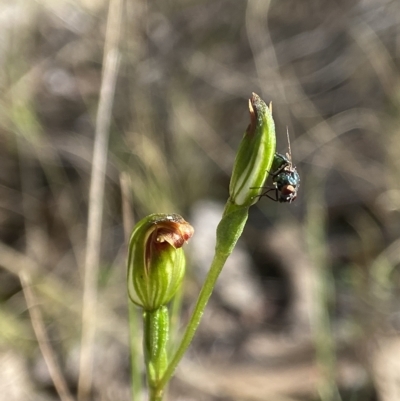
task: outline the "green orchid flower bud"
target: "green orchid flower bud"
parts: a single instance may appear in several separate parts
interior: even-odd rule
[[[253,93],[249,101],[250,123],[245,133],[239,148],[235,161],[229,189],[231,202],[238,206],[243,206],[248,207],[257,202],[259,192],[259,188],[262,187],[268,175],[274,157],[276,145],[275,126],[272,114],[272,106],[268,107],[262,99],[257,94]]]
[[[147,311],[153,311],[168,303],[175,294],[181,283],[185,272],[185,256],[182,248],[183,244],[189,240],[193,234],[194,230],[182,217],[176,214],[152,214],[141,220],[134,228],[130,239],[128,259],[128,291],[131,301]]]

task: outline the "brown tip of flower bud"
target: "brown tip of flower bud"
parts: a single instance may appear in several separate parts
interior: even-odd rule
[[[153,234],[153,239],[156,243],[160,244],[167,243],[172,246],[176,249],[182,247],[184,243],[188,241],[192,237],[194,230],[192,226],[184,220],[181,216],[175,214],[173,215],[169,215],[162,220],[153,223],[157,226]]]
[[[185,223],[181,225],[180,229],[182,237],[186,243],[194,234],[194,229],[189,223],[185,222]]]

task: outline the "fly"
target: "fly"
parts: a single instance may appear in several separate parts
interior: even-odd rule
[[[261,193],[258,197],[266,196],[274,201],[278,201],[282,203],[291,203],[297,198],[297,194],[300,184],[300,177],[292,161],[291,149],[289,135],[287,130],[288,146],[288,152],[285,156],[279,153],[275,153],[271,171],[273,187],[264,187],[265,191]]]

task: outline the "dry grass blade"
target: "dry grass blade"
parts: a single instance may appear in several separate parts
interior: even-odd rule
[[[25,272],[20,272],[19,276],[30,316],[32,325],[36,338],[50,375],[61,401],[74,401],[74,400],[67,386],[65,379],[62,374],[61,370],[55,357],[54,352],[50,345],[40,309],[38,307],[35,295],[31,287],[31,281],[28,274]]]
[[[104,50],[103,71],[99,103],[96,121],[96,127],[89,201],[89,210],[87,236],[87,245],[85,263],[82,323],[82,334],[80,364],[80,373],[78,387],[78,399],[82,401],[87,399],[90,393],[92,382],[93,345],[96,329],[96,319],[98,267],[100,259],[100,250],[105,174],[107,158],[110,121],[120,57],[118,47],[122,15],[122,0],[110,0],[109,7],[106,37]]]
[[[120,180],[122,203],[122,210],[123,222],[125,241],[126,245],[128,243],[131,232],[134,225],[134,219],[131,207],[132,201],[130,194],[130,182],[129,175],[125,172],[120,173]]]

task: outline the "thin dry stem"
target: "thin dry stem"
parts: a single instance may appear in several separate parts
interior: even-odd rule
[[[131,207],[132,201],[130,194],[130,180],[129,175],[125,172],[120,173],[120,181],[122,204],[122,212],[124,232],[125,242],[127,244],[129,240],[132,229],[134,225],[134,219]]]
[[[116,82],[118,71],[120,55],[118,48],[122,15],[122,0],[110,0],[109,6],[106,36],[104,50],[103,71],[99,103],[96,121],[96,127],[89,201],[89,210],[87,236],[87,245],[85,263],[82,323],[82,333],[80,363],[80,372],[78,386],[78,400],[83,401],[89,398],[92,384],[93,347],[96,329],[97,292],[98,270],[100,255],[101,235],[105,174],[107,158],[110,122]]]
[[[75,401],[69,390],[65,379],[58,364],[58,363],[46,332],[44,321],[35,296],[31,286],[31,281],[29,275],[25,272],[20,272],[19,276],[29,312],[32,325],[37,341],[50,375],[61,401]]]

